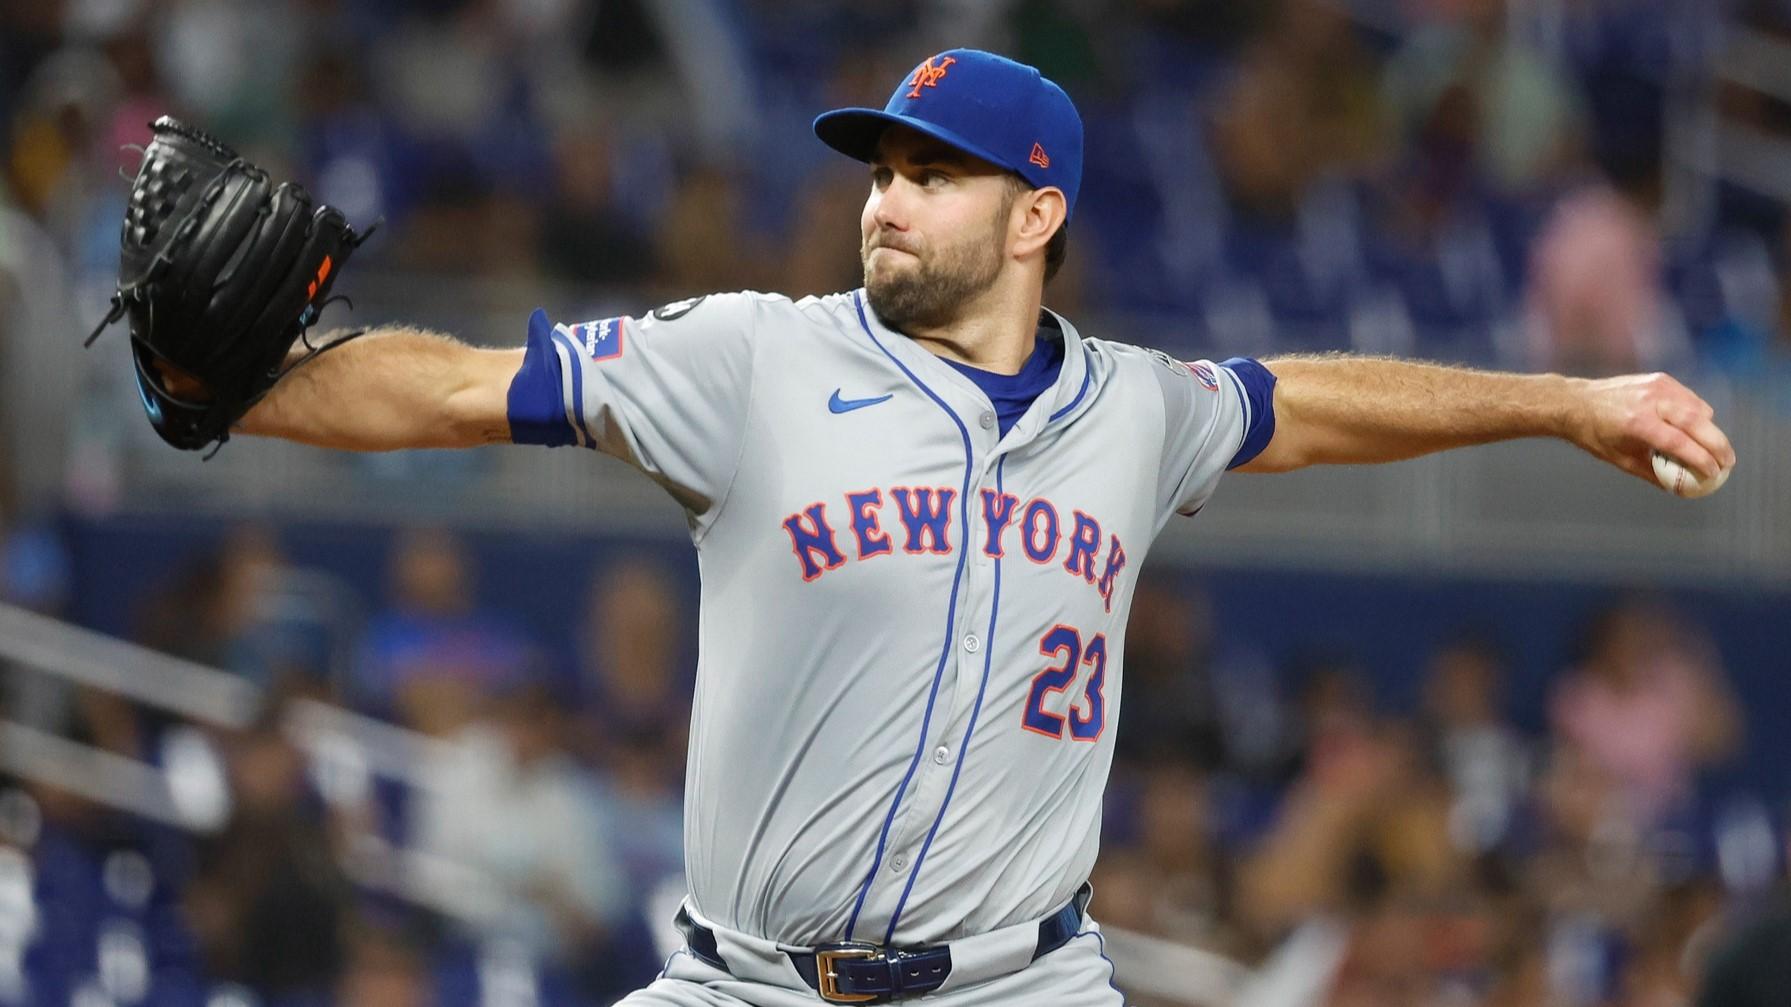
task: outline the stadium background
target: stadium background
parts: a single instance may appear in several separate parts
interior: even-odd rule
[[[117,343],[79,350],[112,284],[129,152],[158,112],[188,116],[381,231],[340,286],[357,304],[326,322],[419,321],[482,343],[516,344],[533,305],[564,319],[638,310],[697,292],[750,287],[799,294],[853,287],[862,173],[808,137],[813,112],[876,103],[921,54],[976,43],[1037,63],[1075,96],[1089,127],[1083,210],[1049,301],[1092,332],[1195,356],[1341,348],[1588,375],[1667,367],[1716,404],[1742,459],[1723,494],[1689,505],[1589,465],[1562,446],[1528,442],[1383,468],[1230,479],[1204,514],[1169,530],[1141,579],[1095,905],[1135,1004],[1683,1004],[1724,936],[1780,906],[1791,790],[1791,466],[1786,460],[1791,303],[1791,4],[1649,0],[1052,0],[847,3],[824,0],[181,0],[14,0],[0,4],[0,793],[0,1004],[603,1004],[657,972],[679,871],[679,793],[697,585],[679,514],[652,485],[605,459],[520,449],[354,457],[238,440],[208,464],[164,449],[143,424]],[[175,656],[159,660],[26,613],[43,613]]]

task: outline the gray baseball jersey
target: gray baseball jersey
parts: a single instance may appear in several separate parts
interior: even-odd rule
[[[1042,917],[1067,901],[1093,868],[1120,701],[1125,630],[1136,570],[1168,518],[1200,508],[1229,464],[1267,442],[1267,373],[1252,361],[1184,364],[1155,351],[1080,336],[1070,323],[1047,312],[1040,333],[1064,342],[1057,380],[1003,436],[988,399],[969,378],[878,320],[858,292],[797,300],[755,293],[712,295],[635,316],[553,327],[537,312],[530,338],[558,355],[558,399],[535,412],[568,440],[624,458],[661,483],[687,508],[701,569],[700,650],[687,777],[685,848],[692,906],[709,921],[796,946],[851,938],[901,946],[944,941]],[[512,415],[528,412],[527,391],[512,390]]]

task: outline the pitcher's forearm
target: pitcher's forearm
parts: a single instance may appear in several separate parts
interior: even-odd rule
[[[1381,358],[1332,356],[1279,358],[1266,363],[1278,378],[1275,405],[1279,429],[1289,434],[1282,457],[1291,467],[1313,464],[1345,464],[1395,461],[1446,449],[1532,436],[1548,436],[1576,440],[1585,421],[1584,407],[1569,378],[1551,374],[1509,374]]]
[[[441,334],[407,327],[382,327],[329,351],[293,370],[238,425],[242,433],[280,438],[323,447],[368,451],[431,447],[464,447],[509,441],[504,400],[510,380],[522,363],[523,351],[477,349]]]
[[[1734,448],[1714,420],[1714,408],[1671,376],[1659,373],[1592,379],[1490,372],[1389,359],[1332,355],[1273,359],[1263,362],[1277,378],[1273,399],[1275,433],[1266,448],[1242,468],[1248,471],[1287,471],[1315,464],[1357,464],[1394,461],[1452,448],[1532,436],[1559,437],[1657,487],[1651,454],[1659,452],[1685,464],[1701,477],[1710,478],[1735,464]]]

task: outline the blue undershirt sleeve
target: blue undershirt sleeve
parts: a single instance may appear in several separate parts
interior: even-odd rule
[[[553,340],[553,328],[544,311],[538,310],[531,315],[524,362],[511,383],[507,397],[507,410],[512,442],[553,447],[573,445],[577,442],[573,427],[567,417],[566,399],[563,391],[563,366]]]
[[[1222,362],[1222,366],[1236,377],[1241,387],[1246,405],[1246,431],[1240,446],[1227,466],[1228,470],[1237,468],[1253,460],[1268,446],[1274,434],[1275,424],[1273,393],[1276,382],[1276,376],[1254,358],[1234,357]]]

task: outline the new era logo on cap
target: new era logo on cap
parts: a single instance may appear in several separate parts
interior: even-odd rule
[[[1068,213],[1073,216],[1082,170],[1083,131],[1081,119],[1067,94],[1035,68],[989,52],[959,48],[925,58],[896,86],[883,109],[857,108],[836,109],[817,117],[813,126],[818,137],[833,148],[864,162],[872,158],[881,132],[894,123],[905,126],[1021,176],[1034,187],[1056,187],[1063,192]]]

